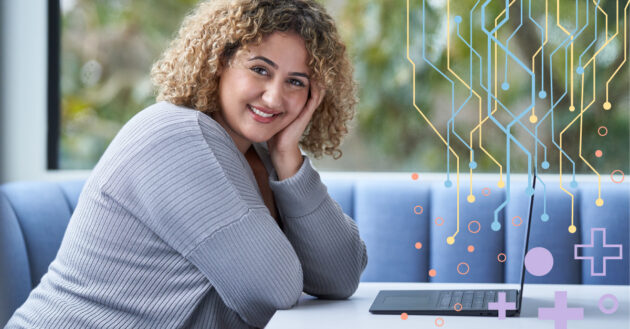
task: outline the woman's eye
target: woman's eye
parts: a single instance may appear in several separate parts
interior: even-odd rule
[[[261,67],[252,67],[251,70],[261,75],[267,75],[268,73],[266,69]]]
[[[295,86],[302,87],[306,86],[305,85],[303,82],[297,79],[291,79],[290,78],[289,83]]]

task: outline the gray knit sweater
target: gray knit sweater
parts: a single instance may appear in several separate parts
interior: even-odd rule
[[[141,111],[123,127],[95,167],[80,196],[57,255],[39,284],[9,321],[6,328],[240,328],[264,327],[277,309],[288,309],[295,305],[302,292],[322,298],[341,299],[351,296],[357,288],[360,276],[367,263],[366,249],[355,224],[328,194],[326,188],[306,156],[301,168],[293,177],[278,181],[267,151],[261,144],[254,144],[270,175],[270,183],[284,228],[284,233],[270,214],[262,199],[252,170],[227,133],[216,121],[201,112],[162,102]]]

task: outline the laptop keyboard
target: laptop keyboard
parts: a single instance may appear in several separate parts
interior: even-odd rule
[[[440,293],[437,305],[439,309],[453,309],[457,303],[461,304],[461,309],[487,309],[488,302],[496,302],[498,291],[444,291]]]

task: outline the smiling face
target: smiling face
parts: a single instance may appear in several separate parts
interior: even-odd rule
[[[310,70],[307,64],[308,56],[303,39],[295,33],[276,32],[265,37],[259,45],[253,45],[244,50],[239,50],[229,64],[221,73],[219,83],[220,111],[213,113],[213,118],[222,125],[234,141],[238,149],[243,153],[254,143],[267,141],[291,123],[303,109],[309,97],[310,82],[309,78]]]

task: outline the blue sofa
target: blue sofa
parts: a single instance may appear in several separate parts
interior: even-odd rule
[[[413,180],[406,174],[324,174],[323,178],[330,192],[346,213],[355,219],[367,247],[369,261],[361,281],[478,282],[518,282],[520,274],[528,200],[525,177],[513,175],[509,202],[497,214],[502,227],[498,232],[490,229],[495,210],[506,201],[506,188],[497,188],[497,177],[484,175],[474,176],[472,192],[476,200],[472,203],[466,202],[470,189],[468,177],[460,177],[459,230],[452,245],[446,244],[446,238],[457,231],[457,195],[455,185],[447,189],[443,182],[444,174]],[[571,222],[571,196],[560,189],[558,182],[550,178],[539,179],[536,190],[530,247],[545,247],[552,253],[554,260],[553,268],[547,275],[539,277],[526,275],[526,283],[602,284],[629,284],[629,216],[630,184],[603,183],[601,193],[604,204],[601,208],[595,205],[598,194],[597,183],[587,176],[576,188],[566,188],[573,196],[574,224],[578,231],[572,235],[567,229]],[[56,254],[83,185],[84,180],[57,182],[20,182],[0,185],[0,326],[4,325],[15,309],[21,305],[46,271]],[[596,266],[591,270],[591,260],[574,260],[574,244],[591,244],[591,228],[606,228],[605,244],[622,244],[622,260],[607,260],[605,276],[591,275],[591,271],[602,273],[602,256],[615,256],[619,248],[595,248],[603,244],[601,231],[594,231],[594,248],[580,248],[580,256],[592,256]],[[540,219],[545,211],[550,218],[546,221]],[[435,270],[435,276],[429,276],[429,269]]]

